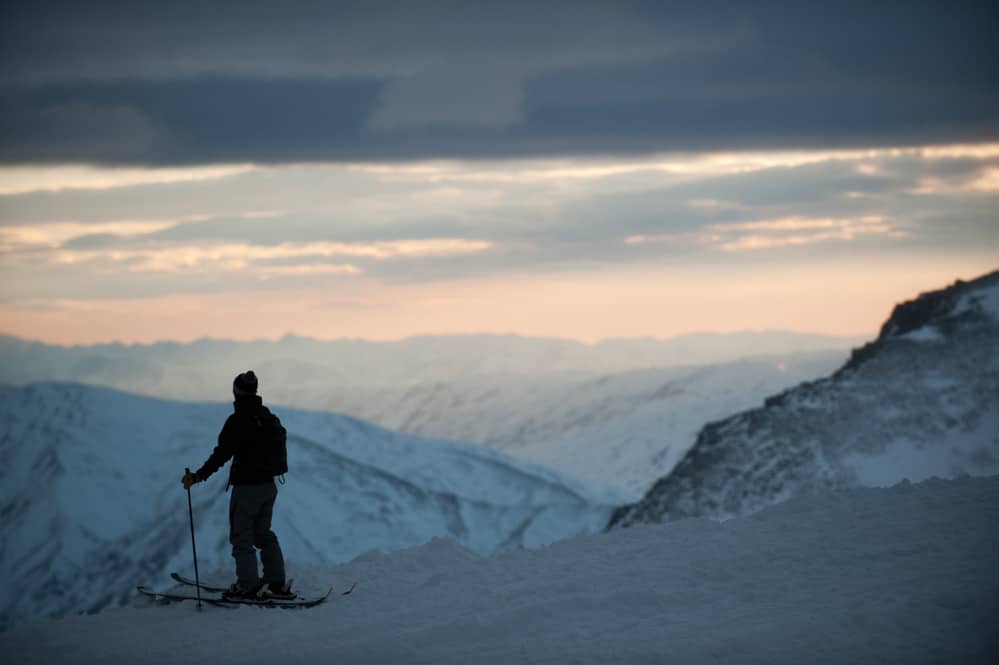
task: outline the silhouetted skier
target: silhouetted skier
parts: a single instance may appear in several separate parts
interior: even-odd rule
[[[185,473],[182,482],[186,490],[195,483],[204,481],[232,457],[229,483],[232,487],[229,508],[230,540],[235,561],[237,581],[222,595],[226,597],[294,596],[286,582],[283,554],[277,537],[271,529],[272,513],[278,490],[273,477],[286,473],[285,431],[278,418],[266,408],[257,394],[258,382],[253,370],[237,375],[233,382],[234,412],[227,419],[218,437],[218,443],[205,463],[193,474]],[[264,578],[259,578],[255,547],[259,549]]]

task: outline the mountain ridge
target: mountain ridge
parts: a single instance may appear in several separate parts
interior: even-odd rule
[[[958,305],[960,298],[970,291],[993,288],[999,281],[999,270],[969,281],[957,279],[950,287],[921,293],[914,299],[897,304],[886,321],[882,326],[876,339],[851,352],[850,360],[844,366],[843,370],[855,368],[880,349],[888,339],[905,335],[931,324],[942,332],[950,331],[964,319],[978,319],[984,314],[973,308],[968,308],[955,314],[954,310]]]
[[[859,485],[889,485],[904,479],[919,480],[934,475],[949,477],[963,473],[986,474],[999,472],[999,271],[926,294],[896,306],[876,340],[858,350],[840,370],[825,378],[806,382],[765,399],[764,405],[705,425],[687,454],[638,501],[616,509],[607,528],[693,517],[725,518],[749,513],[802,492]]]
[[[107,386],[133,392],[182,399],[212,400],[211,386],[226,386],[235,371],[268,363],[279,373],[271,378],[258,371],[264,383],[360,386],[411,385],[483,375],[544,375],[562,372],[604,373],[656,367],[726,362],[749,356],[844,349],[863,339],[778,331],[696,334],[663,339],[612,339],[593,344],[568,339],[523,337],[515,335],[469,335],[412,337],[398,342],[351,340],[324,341],[298,337],[248,342],[206,339],[188,343],[166,342],[127,345],[118,343],[65,347],[0,334],[0,383],[24,383],[36,381],[63,380]],[[295,374],[281,374],[281,363],[298,362]],[[162,381],[167,370],[178,377],[174,383]],[[301,367],[311,367],[303,380]]]

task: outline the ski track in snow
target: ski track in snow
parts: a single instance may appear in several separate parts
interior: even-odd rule
[[[302,593],[314,593],[332,581],[342,589],[354,578],[360,582],[354,594],[306,611],[208,608],[198,611],[193,603],[164,605],[138,598],[131,607],[20,626],[0,635],[0,653],[17,655],[16,663],[176,663],[180,661],[223,663],[714,663],[995,663],[999,652],[994,620],[999,616],[999,578],[994,557],[999,548],[999,475],[800,496],[747,517],[721,523],[700,519],[634,527],[485,558],[444,539],[389,554],[372,552],[335,567],[290,566]],[[227,580],[227,571],[202,572],[207,580]]]

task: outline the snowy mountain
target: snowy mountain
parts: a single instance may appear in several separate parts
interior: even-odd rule
[[[479,443],[514,452],[523,447],[566,437],[576,437],[591,426],[626,417],[654,403],[664,410],[670,408],[671,399],[686,393],[716,394],[719,388],[731,395],[747,395],[751,405],[773,391],[754,393],[764,386],[784,388],[821,375],[840,365],[848,354],[846,350],[760,357],[709,366],[687,365],[606,373],[571,372],[528,374],[494,374],[410,385],[298,387],[291,385],[275,386],[276,401],[318,410],[344,412],[394,430],[427,437]],[[739,388],[724,389],[731,384]]]
[[[802,492],[829,487],[890,485],[904,479],[999,473],[999,271],[969,282],[960,282],[897,306],[875,341],[857,350],[842,369],[830,377],[801,385],[767,400],[764,406],[705,426],[695,444],[669,474],[657,482],[639,502],[616,510],[612,526],[699,516],[724,517],[748,513]]]
[[[558,470],[577,478],[617,503],[636,500],[692,445],[700,428],[709,421],[760,404],[767,395],[833,371],[848,357],[845,351],[762,357],[715,365],[657,368],[599,375],[564,373],[538,376],[500,375],[408,386],[298,389],[278,388],[277,393],[283,401],[321,410],[343,411],[388,428],[421,436],[485,444]]]
[[[136,582],[161,583],[170,570],[189,567],[191,554],[186,495],[178,482],[185,467],[197,468],[208,457],[231,405],[169,402],[76,384],[36,384],[0,388],[0,473],[3,479],[0,503],[0,626],[34,616],[58,615],[79,609],[93,610],[129,601]],[[275,511],[275,528],[288,559],[303,564],[324,564],[347,560],[371,549],[391,550],[423,543],[436,536],[448,536],[480,554],[537,545],[599,528],[610,513],[550,472],[486,448],[416,439],[340,415],[276,409],[289,431],[289,472]],[[226,468],[192,490],[200,561],[205,570],[231,567],[227,520]]]
[[[215,399],[227,393],[233,372],[252,366],[261,378],[271,403],[313,410],[343,413],[398,431],[422,437],[485,444],[555,468],[586,483],[616,504],[636,500],[692,446],[703,424],[761,403],[767,395],[830,373],[846,359],[848,350],[793,353],[787,349],[844,342],[840,339],[775,333],[745,333],[737,335],[698,335],[666,341],[620,340],[589,346],[567,341],[477,336],[452,338],[455,351],[448,358],[435,337],[381,345],[390,359],[411,372],[392,374],[385,359],[370,358],[371,369],[343,374],[357,359],[328,370],[315,364],[325,358],[332,361],[347,342],[326,343],[290,338],[274,343],[200,342],[188,345],[114,346],[67,349],[24,343],[8,343],[11,360],[0,372],[7,377],[66,378],[114,386],[143,394],[158,388],[179,399]],[[707,365],[634,368],[635,363],[676,361],[689,350],[691,358],[726,357],[737,352],[776,348],[784,344],[782,353]],[[359,357],[367,358],[372,344],[356,342]],[[477,365],[472,361],[477,347],[482,360]],[[383,383],[391,373],[395,381]]]
[[[541,549],[513,551],[483,559],[451,540],[437,539],[426,545],[387,554],[369,553],[340,566],[290,566],[305,593],[358,580],[354,593],[309,610],[282,611],[245,607],[196,609],[194,603],[160,605],[133,594],[132,606],[16,627],[0,635],[0,652],[26,665],[72,662],[81,665],[137,662],[169,665],[184,662],[259,664],[290,663],[484,665],[519,663],[652,663],[774,665],[866,663],[991,665],[999,660],[995,620],[999,613],[999,528],[999,477],[904,483],[889,489],[860,489],[798,497],[750,516],[721,523],[703,519],[648,525],[566,540]],[[201,570],[203,576],[225,581],[227,572]]]
[[[766,396],[827,373],[843,362],[846,353],[832,352],[756,358],[715,365],[644,370],[575,381],[560,393],[543,396],[533,393],[522,395],[520,417],[513,408],[505,422],[518,425],[517,436],[530,444],[506,449],[516,456],[555,468],[620,501],[637,501],[659,477],[668,473],[694,442],[704,424],[735,412],[761,404]]]

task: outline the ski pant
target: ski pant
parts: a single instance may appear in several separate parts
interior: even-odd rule
[[[271,529],[272,513],[277,494],[276,484],[272,481],[267,483],[247,485],[232,485],[229,508],[230,530],[230,541],[236,565],[237,582],[244,588],[255,588],[260,585],[255,547],[259,549],[264,583],[284,584],[285,578],[284,560],[278,539]]]

